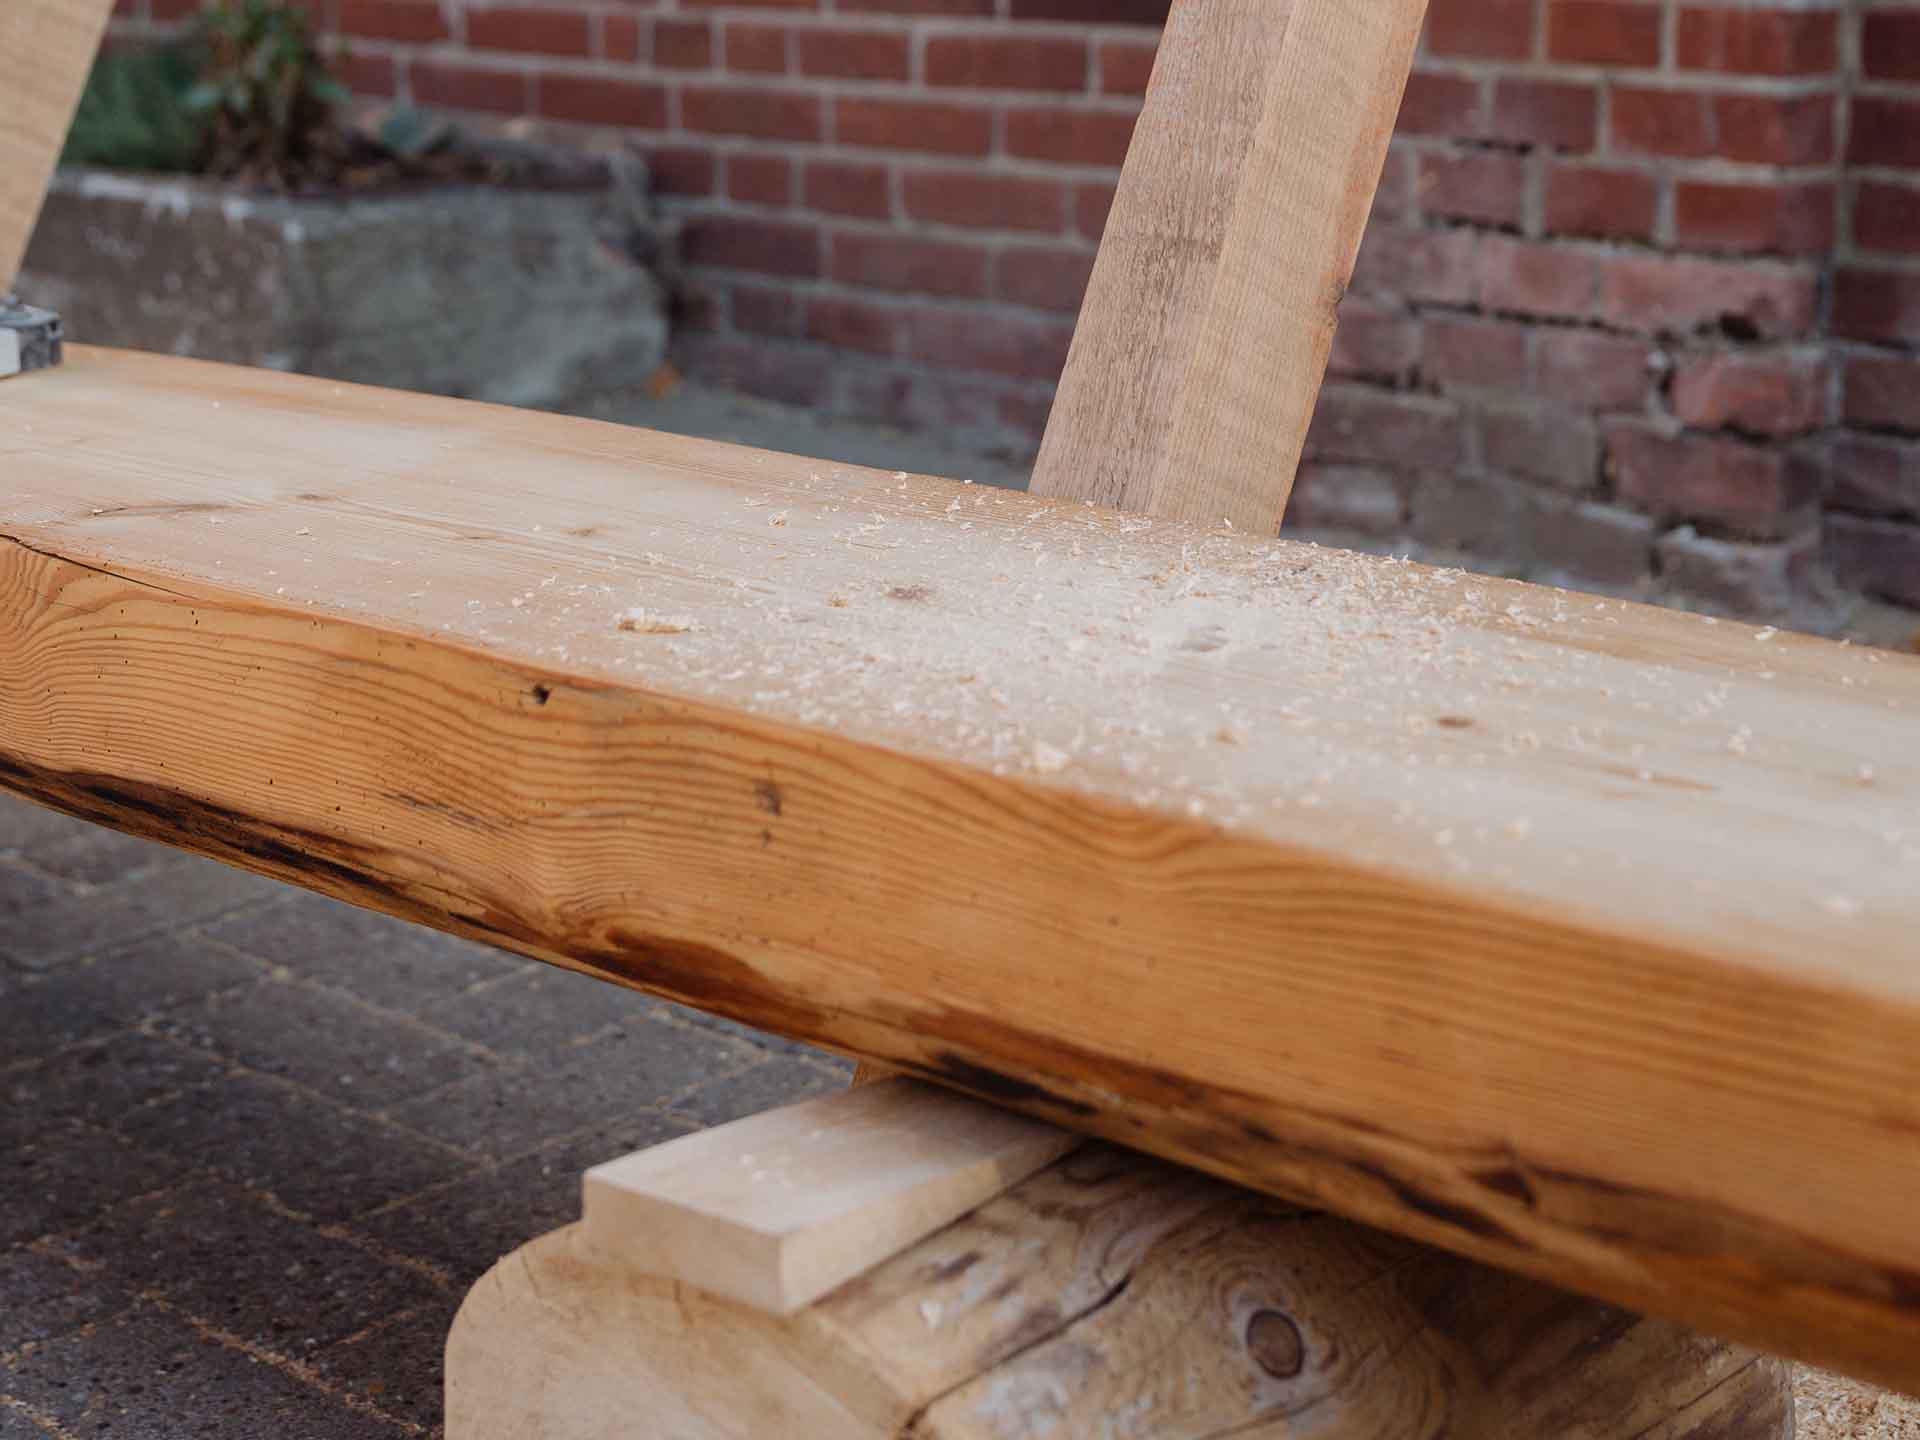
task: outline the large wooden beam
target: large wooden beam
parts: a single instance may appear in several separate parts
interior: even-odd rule
[[[189,362],[82,350],[65,367],[0,389],[0,785],[371,906],[915,1071],[988,1098],[1591,1293],[1913,1389],[1920,1379],[1920,912],[1920,662],[1725,623],[1271,540],[583,422]]]
[[[9,291],[16,277],[91,64],[114,0],[5,0],[0,6],[0,296]]]
[[[1427,0],[1175,0],[1034,474],[1034,494],[1095,500],[1114,507],[1270,535],[1279,527],[1320,388],[1337,319],[1382,168]]]

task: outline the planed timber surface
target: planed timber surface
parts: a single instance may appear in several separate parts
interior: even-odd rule
[[[1268,534],[1279,529],[1322,380],[1338,316],[1376,190],[1426,8],[1426,0],[1177,0],[1172,7],[1031,483],[1035,495],[1097,501],[1115,508]]]
[[[5,0],[0,5],[0,297],[10,291],[16,276],[114,0]]]
[[[607,1440],[640,1434],[687,1440],[754,1440],[766,1436],[832,1436],[839,1440],[1093,1440],[1127,1435],[1165,1440],[1432,1440],[1779,1440],[1792,1424],[1786,1364],[1325,1215],[1300,1210],[1113,1147],[1093,1146],[1054,1166],[786,1319],[607,1261],[586,1224],[551,1233],[513,1253],[479,1281],[458,1314],[447,1347],[447,1440]]]
[[[1486,1260],[1911,1390],[1920,1380],[1920,825],[1920,662],[1725,623],[1220,531],[577,421],[161,358],[85,350],[0,392],[0,783],[36,799],[384,910],[820,1042]]]
[[[1050,1164],[1080,1143],[1078,1135],[922,1083],[896,1078],[852,1088],[672,1140],[595,1167],[583,1179],[583,1222],[596,1247],[651,1275],[671,1278],[776,1314],[790,1314]]]

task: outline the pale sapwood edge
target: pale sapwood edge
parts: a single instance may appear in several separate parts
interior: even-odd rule
[[[79,349],[65,366],[0,386],[0,784],[53,805],[374,907],[820,1043],[1527,1273],[1896,1385],[1920,1389],[1920,961],[1917,957],[1920,662],[1732,624],[1227,532],[585,422],[182,361]]]

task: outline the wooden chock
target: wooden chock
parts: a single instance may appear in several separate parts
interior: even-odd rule
[[[1009,1440],[1013,1437],[1315,1437],[1319,1440],[1533,1440],[1544,1436],[1604,1440],[1772,1440],[1790,1432],[1791,1404],[1785,1363],[1109,1146],[1055,1136],[1062,1157],[946,1224],[928,1194],[979,1189],[982,1157],[1013,1145],[996,1111],[896,1080],[744,1121],[603,1167],[589,1183],[586,1220],[533,1241],[495,1266],[466,1298],[446,1349],[448,1440],[725,1440],[825,1436],[840,1440]],[[778,1275],[754,1226],[830,1252],[854,1277],[787,1314],[742,1298],[741,1274]],[[918,1123],[908,1154],[898,1137]]]

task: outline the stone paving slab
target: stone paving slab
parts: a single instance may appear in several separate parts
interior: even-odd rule
[[[440,1435],[443,1341],[465,1290],[503,1253],[576,1217],[580,1171],[633,1149],[846,1084],[852,1067],[820,1052],[595,981],[363,912],[0,797],[0,1385],[0,1439],[382,1440]],[[1801,1440],[1920,1440],[1920,1403],[1803,1370],[1796,1392]]]
[[[410,926],[0,797],[0,1347],[0,1440],[205,1436],[213,1440],[367,1440],[439,1434],[442,1344],[464,1290],[502,1253],[577,1216],[579,1173],[589,1165],[721,1120],[845,1084],[852,1068],[836,1058],[596,981]]]

